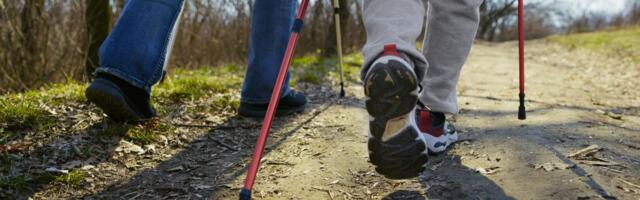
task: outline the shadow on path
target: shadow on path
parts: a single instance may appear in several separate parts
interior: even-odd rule
[[[104,190],[92,195],[83,197],[89,199],[206,199],[213,197],[226,198],[236,198],[240,189],[230,183],[244,174],[253,150],[254,144],[260,128],[256,120],[232,117],[220,126],[211,128],[207,133],[187,143],[185,148],[167,160],[162,162],[154,168],[142,171],[124,182],[113,185]],[[316,111],[298,116],[278,118],[274,122],[265,151],[264,156],[280,145],[323,112],[332,106],[334,102],[329,102],[308,108]],[[232,190],[232,194],[223,193]]]

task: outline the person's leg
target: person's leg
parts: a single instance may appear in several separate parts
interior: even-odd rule
[[[418,111],[418,119],[419,129],[426,139],[430,153],[437,153],[444,152],[450,145],[458,140],[458,136],[454,126],[448,123],[444,113],[457,113],[456,88],[461,69],[467,57],[476,34],[479,20],[479,10],[482,0],[430,0],[428,4],[427,20],[427,29],[424,42],[424,54],[430,64],[425,77],[421,83],[425,91],[421,95],[420,100],[428,108],[423,108]]]
[[[422,81],[421,84],[426,92],[422,93],[420,99],[431,111],[456,114],[458,112],[457,101],[456,88],[461,69],[468,55],[476,34],[479,22],[479,8],[483,0],[430,0],[428,4],[427,27],[424,42],[424,55],[429,63],[429,67],[425,77]]]
[[[97,73],[105,73],[118,77],[135,86],[146,90],[150,92],[151,86],[159,81],[168,60],[178,20],[182,8],[183,0],[137,0],[135,1],[128,1],[117,23],[109,35],[102,44],[100,50],[100,68],[97,69]]]
[[[365,0],[363,6],[363,18],[367,35],[367,42],[363,50],[365,61],[361,71],[366,98],[365,105],[370,116],[368,149],[371,163],[376,166],[376,171],[389,178],[398,179],[415,177],[422,171],[427,160],[427,147],[417,128],[415,112],[419,90],[418,85],[427,65],[425,58],[415,47],[416,42],[423,29],[425,10],[424,2],[420,0]]]
[[[149,104],[149,97],[152,86],[160,80],[167,63],[183,5],[183,0],[137,0],[135,1],[128,1],[118,22],[112,31],[102,44],[100,50],[100,66],[96,71],[97,77],[87,89],[86,94],[88,99],[99,107],[109,116],[120,121],[136,121],[152,117],[155,113]]]
[[[361,77],[363,80],[371,65],[383,52],[385,44],[395,44],[398,51],[408,56],[407,60],[413,64],[415,72],[419,79],[423,76],[428,65],[424,56],[416,47],[416,43],[420,34],[423,30],[424,18],[426,10],[424,0],[396,0],[392,1],[376,0],[365,0],[363,6],[363,19],[367,35],[367,39],[362,51],[364,56],[364,62],[361,71]]]
[[[280,0],[278,1],[255,1],[253,8],[250,37],[249,41],[248,66],[241,93],[241,104],[239,110],[239,115],[250,117],[263,117],[265,114],[287,45],[295,17],[297,2],[296,0]],[[291,90],[288,85],[290,76],[288,74],[282,89],[281,98],[276,115],[280,116],[302,111],[306,103],[306,99],[303,95]]]

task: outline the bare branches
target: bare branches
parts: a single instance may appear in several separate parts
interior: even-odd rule
[[[97,67],[97,50],[104,35],[122,11],[126,0],[89,0],[81,1],[35,0],[11,1],[0,0],[0,38],[0,93],[36,88],[54,82],[59,82],[71,79],[83,80],[85,66]],[[246,61],[253,0],[185,0],[185,8],[170,63],[171,67],[189,68],[215,66],[228,63],[244,64]],[[333,10],[329,0],[319,0],[309,9],[317,11],[316,15],[307,19],[302,41],[306,44],[299,47],[298,54],[316,53],[320,50],[329,48],[336,42],[330,42],[332,30]],[[359,50],[365,39],[358,2],[354,0],[340,0],[345,12],[341,13],[343,24],[344,48],[347,53]]]

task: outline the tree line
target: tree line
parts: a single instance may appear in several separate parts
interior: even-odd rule
[[[25,90],[39,87],[49,83],[70,80],[87,81],[98,64],[98,48],[117,20],[127,0],[0,0],[0,93]],[[245,63],[247,51],[252,6],[253,0],[185,0],[185,7],[170,63],[171,67],[192,68],[213,66],[225,63]],[[611,18],[590,14],[586,14],[579,18],[565,19],[569,25],[562,30],[548,20],[549,15],[563,13],[541,4],[527,4],[526,18],[528,38],[538,38],[558,32],[576,32],[596,30],[605,27],[638,24],[640,3],[636,0],[628,0],[634,9]],[[316,54],[320,56],[332,56],[336,53],[332,0],[317,0],[310,6],[297,54]],[[485,0],[481,8],[481,20],[477,38],[490,41],[502,41],[515,39],[516,0]],[[345,52],[350,53],[358,51],[366,40],[361,12],[361,0],[340,0],[340,15]]]

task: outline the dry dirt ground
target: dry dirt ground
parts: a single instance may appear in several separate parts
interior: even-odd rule
[[[300,86],[309,96],[311,105],[307,112],[297,116],[278,119],[275,123],[253,193],[255,199],[640,199],[640,91],[637,87],[640,82],[640,67],[614,59],[576,50],[571,51],[540,41],[534,41],[527,46],[527,98],[528,120],[517,121],[517,48],[515,43],[488,44],[482,43],[476,44],[464,69],[459,86],[460,114],[452,118],[461,136],[461,141],[444,154],[430,157],[428,168],[419,178],[401,181],[388,180],[377,174],[368,162],[366,146],[367,115],[364,109],[362,86],[356,82],[348,83],[346,99],[340,99],[335,96],[335,89],[327,86]],[[92,161],[83,161],[75,167],[85,169],[89,176],[78,186],[51,185],[40,188],[28,195],[34,199],[236,199],[243,182],[249,157],[261,122],[229,115],[221,116],[204,126],[178,126],[175,135],[140,154],[114,150],[123,145],[120,138],[102,141],[101,156]],[[573,156],[572,154],[590,146],[592,150]]]

